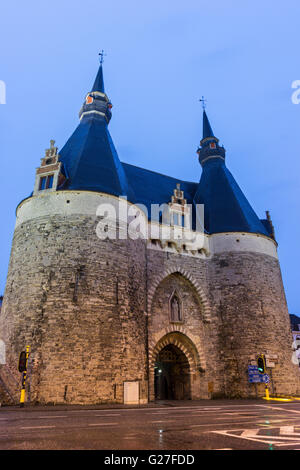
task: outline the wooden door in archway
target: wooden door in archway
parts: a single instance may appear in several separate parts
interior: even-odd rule
[[[190,368],[188,360],[185,354],[176,346],[172,344],[169,344],[162,349],[158,355],[155,365],[155,400],[186,400],[191,399]]]

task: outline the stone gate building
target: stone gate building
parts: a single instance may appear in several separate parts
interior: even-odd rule
[[[112,106],[104,89],[102,64],[96,79],[81,108],[79,125],[60,152],[52,140],[37,170],[33,193],[19,204],[5,292],[0,317],[0,337],[6,348],[6,363],[0,366],[0,383],[12,397],[17,397],[20,379],[17,367],[19,354],[29,344],[31,349],[27,387],[29,401],[44,403],[144,403],[157,399],[195,399],[221,397],[251,397],[264,395],[264,385],[249,384],[247,370],[258,354],[265,353],[273,393],[300,393],[298,368],[292,362],[292,340],[273,227],[268,214],[266,219],[259,219],[226,166],[224,149],[214,135],[205,111],[203,115],[203,135],[198,152],[202,171],[200,182],[186,182],[125,163],[120,161],[108,130]],[[150,216],[152,205],[163,207],[155,220]]]

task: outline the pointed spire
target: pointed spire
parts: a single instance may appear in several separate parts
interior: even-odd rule
[[[133,202],[135,198],[132,188],[129,186],[125,172],[119,158],[108,129],[108,124],[111,118],[111,111],[112,105],[107,95],[104,91],[103,72],[103,53],[102,51],[99,69],[92,90],[88,92],[79,113],[80,123],[60,152],[60,158],[65,172],[68,176],[63,189],[95,191],[118,196],[127,196],[129,201]]]
[[[105,119],[108,125],[112,115],[111,112],[112,105],[107,95],[104,90],[103,69],[103,54],[102,52],[101,58],[99,69],[91,91],[86,95],[85,101],[81,108],[79,112],[79,119]]]
[[[103,70],[102,63],[101,63],[94,83],[92,88],[91,92],[98,92],[105,93],[104,86],[103,74]]]
[[[205,108],[203,111],[203,135],[202,139],[204,139],[210,137],[215,137],[212,130],[211,126],[206,113]]]
[[[199,158],[199,162],[203,165],[207,160],[216,159],[220,159],[224,162],[225,156],[225,151],[224,147],[219,146],[219,139],[215,137],[211,126],[206,113],[205,109],[203,109],[203,136],[200,142],[200,146],[197,151]]]

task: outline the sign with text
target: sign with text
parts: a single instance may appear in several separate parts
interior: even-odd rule
[[[249,365],[251,366],[248,366],[248,381],[251,383],[267,383],[271,380],[270,379],[268,374],[260,374],[258,370],[258,367],[253,365]]]

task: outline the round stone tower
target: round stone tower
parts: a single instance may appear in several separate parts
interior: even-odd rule
[[[257,363],[257,355],[264,354],[270,393],[293,394],[300,393],[300,380],[299,367],[292,362],[293,351],[290,321],[284,292],[273,227],[268,212],[265,220],[260,221],[225,164],[225,150],[214,135],[205,111],[203,119],[203,137],[198,153],[203,172],[195,198],[204,204],[206,227],[210,234],[210,248],[212,255],[209,265],[209,273],[210,297],[218,334],[217,366],[218,388],[221,395],[232,397],[263,396],[265,391],[265,383],[252,382],[253,368]]]
[[[144,269],[146,241],[126,239],[127,219],[122,220],[122,210],[118,196],[133,196],[107,128],[111,115],[111,104],[104,91],[101,65],[92,90],[87,96],[80,113],[81,122],[59,154],[53,140],[36,173],[36,181],[33,194],[19,204],[2,311],[0,318],[0,335],[6,346],[6,368],[19,380],[17,365],[20,352],[29,344],[31,352],[29,362],[28,385],[30,402],[79,403],[120,402],[146,402],[148,398],[147,377],[145,295],[146,282]],[[132,204],[123,199],[123,208]],[[119,216],[117,227],[114,215]]]

